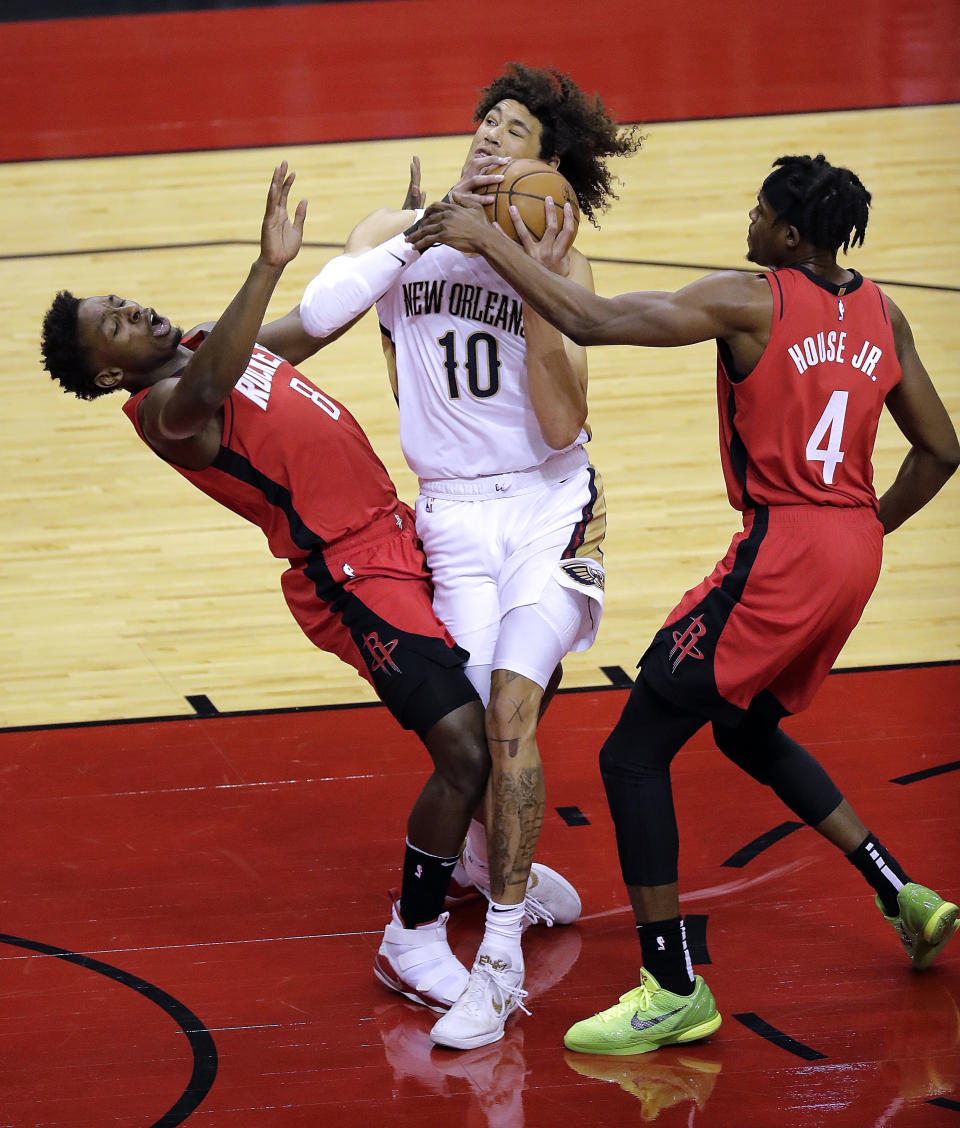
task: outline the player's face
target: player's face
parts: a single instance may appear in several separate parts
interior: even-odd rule
[[[783,241],[788,229],[787,225],[779,220],[764,195],[760,192],[755,206],[749,212],[750,223],[747,235],[747,260],[762,266],[776,267],[782,259],[784,250]]]
[[[135,302],[112,295],[81,299],[78,311],[78,340],[96,369],[117,368],[129,373],[148,374],[165,362],[175,353],[183,332],[151,308],[144,308]]]
[[[476,131],[467,156],[467,163],[476,155],[504,156],[516,159],[520,158],[539,159],[541,152],[542,124],[521,102],[505,98],[487,112]]]

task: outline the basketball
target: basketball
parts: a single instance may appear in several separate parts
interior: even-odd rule
[[[491,185],[484,193],[494,195],[493,202],[483,207],[489,221],[497,223],[509,237],[519,242],[508,208],[512,205],[516,206],[525,225],[533,238],[539,240],[543,235],[545,228],[544,198],[548,196],[552,197],[556,213],[558,230],[563,225],[563,202],[570,202],[574,215],[575,232],[579,225],[580,214],[576,196],[568,181],[555,169],[540,160],[516,159],[501,168],[504,178],[499,184]]]

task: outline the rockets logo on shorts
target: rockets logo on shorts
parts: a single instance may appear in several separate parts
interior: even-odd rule
[[[393,672],[401,673],[400,668],[393,661],[392,654],[399,642],[397,638],[385,643],[381,642],[377,633],[373,631],[363,637],[363,644],[370,656],[369,669],[374,673],[384,670],[389,674]]]
[[[672,673],[676,671],[680,663],[688,656],[700,660],[704,659],[705,655],[697,649],[696,642],[707,634],[707,627],[702,623],[703,615],[694,617],[683,632],[675,630],[671,633],[675,644],[669,653],[668,658],[673,660],[671,668]]]

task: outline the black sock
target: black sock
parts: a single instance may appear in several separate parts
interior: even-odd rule
[[[846,856],[850,861],[863,875],[879,896],[887,916],[898,916],[900,911],[897,896],[899,889],[910,881],[896,860],[872,834],[868,834],[867,838],[852,852]]]
[[[448,858],[441,858],[427,853],[414,846],[408,840],[405,851],[399,911],[406,928],[411,929],[420,924],[437,919],[443,911],[444,902],[454,866],[458,859],[458,855]]]
[[[654,976],[662,988],[680,995],[690,995],[694,988],[694,979],[687,948],[685,930],[682,918],[678,916],[668,920],[637,924],[637,930],[640,940],[644,968]]]

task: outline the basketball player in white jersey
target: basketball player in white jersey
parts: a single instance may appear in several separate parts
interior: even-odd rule
[[[434,609],[459,644],[471,652],[466,672],[486,703],[486,730],[492,761],[485,836],[472,828],[461,859],[467,878],[483,889],[489,900],[485,931],[466,991],[430,1031],[435,1043],[470,1049],[501,1039],[507,1017],[524,999],[521,930],[531,922],[570,923],[580,914],[580,901],[569,881],[532,860],[545,809],[545,788],[535,730],[545,690],[565,653],[591,646],[600,620],[604,581],[601,549],[605,520],[602,485],[586,454],[586,353],[535,313],[482,259],[440,246],[421,257],[403,237],[421,212],[380,210],[360,222],[351,234],[344,255],[330,262],[305,290],[300,313],[307,332],[326,337],[376,302],[390,375],[399,404],[401,448],[420,485],[415,516],[435,585]],[[478,200],[510,158],[540,158],[559,168],[574,189],[582,213],[591,221],[613,196],[606,159],[639,149],[637,134],[620,130],[598,100],[588,100],[568,76],[513,64],[480,95],[475,133],[457,190],[460,198]],[[542,256],[544,264],[593,290],[592,271],[584,256],[574,249],[564,261]],[[411,188],[412,203],[423,203],[415,174]]]

